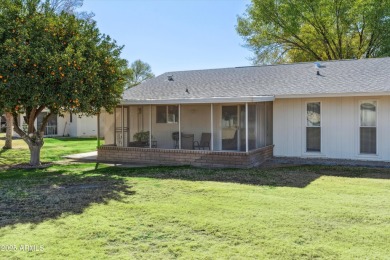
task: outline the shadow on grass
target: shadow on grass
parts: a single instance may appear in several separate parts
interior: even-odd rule
[[[126,183],[124,179],[113,176],[98,174],[93,171],[86,171],[81,174],[74,174],[61,170],[48,172],[44,170],[12,170],[1,173],[0,188],[0,228],[6,226],[21,223],[30,223],[37,224],[49,219],[55,219],[63,215],[72,214],[79,214],[92,204],[99,203],[106,203],[111,200],[121,201],[123,196],[135,194]]]
[[[127,177],[137,177],[160,179],[167,179],[191,181],[207,181],[276,187],[290,187],[303,188],[322,176],[332,176],[352,178],[363,178],[390,179],[390,169],[382,169],[346,167],[312,166],[303,166],[283,167],[268,169],[261,168],[253,169],[201,169],[189,167],[155,167],[137,168],[105,167],[94,170],[74,169],[70,171],[66,167],[62,170],[60,166],[58,170],[51,169],[37,170],[9,170],[0,172],[0,227],[22,223],[30,223],[37,224],[50,219],[55,219],[66,214],[80,214],[92,204],[104,204],[111,200],[122,201],[124,197],[135,193],[126,182]]]
[[[173,179],[191,181],[208,181],[256,185],[260,186],[289,187],[303,188],[322,176],[331,176],[353,178],[363,178],[386,179],[390,179],[390,169],[380,169],[351,167],[325,166],[289,166],[287,167],[270,168],[238,169],[201,169],[189,167],[156,167],[134,168],[125,168],[113,167],[105,168],[104,171],[120,176],[131,177],[141,177],[161,179]]]

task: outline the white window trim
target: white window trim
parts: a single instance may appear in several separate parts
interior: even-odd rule
[[[324,157],[323,150],[323,123],[322,125],[323,117],[323,102],[319,100],[308,100],[304,102],[303,103],[304,107],[304,111],[303,120],[304,120],[303,135],[302,141],[303,145],[303,156],[312,157]],[[321,128],[320,135],[320,151],[316,152],[317,151],[307,151],[307,127],[309,127],[307,124],[307,105],[310,103],[320,103],[320,124],[319,128]],[[309,126],[312,127],[317,127],[315,126]]]
[[[361,159],[370,159],[374,158],[378,159],[379,157],[379,152],[378,154],[379,148],[379,144],[378,140],[379,134],[379,126],[378,128],[379,122],[379,99],[374,99],[371,98],[367,99],[359,99],[358,104],[358,110],[357,117],[358,115],[357,123],[358,121],[357,134],[357,156]],[[375,154],[361,153],[360,150],[360,136],[361,120],[361,104],[365,102],[373,102],[375,101],[376,103],[376,127],[375,125],[376,131],[376,152]]]

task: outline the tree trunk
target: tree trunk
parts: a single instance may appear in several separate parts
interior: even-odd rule
[[[12,149],[12,142],[13,122],[13,118],[12,114],[7,112],[6,115],[6,133],[5,144],[4,149]]]
[[[31,144],[33,145],[29,145],[30,155],[30,165],[33,166],[39,166],[41,164],[40,159],[40,152],[43,145],[44,144]]]

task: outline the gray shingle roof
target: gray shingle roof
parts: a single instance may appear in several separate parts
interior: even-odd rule
[[[157,100],[229,97],[267,96],[320,95],[339,94],[339,95],[348,94],[375,93],[381,94],[390,93],[390,57],[384,58],[333,61],[321,62],[320,75],[316,75],[316,69],[313,62],[266,66],[258,66],[216,69],[186,71],[168,72],[124,92],[123,100]],[[168,75],[173,75],[173,81],[168,81]]]

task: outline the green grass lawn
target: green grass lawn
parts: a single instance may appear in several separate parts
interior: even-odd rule
[[[390,169],[375,169],[332,167],[291,167],[268,169],[234,170],[209,170],[186,167],[133,168],[119,168],[102,165],[95,171],[95,164],[67,164],[36,170],[20,170],[12,169],[0,171],[0,246],[16,245],[17,251],[0,251],[0,259],[23,259],[27,257],[38,259],[100,259],[105,258],[126,259],[138,258],[149,259],[216,259],[266,258],[273,259],[310,259],[314,258],[337,259],[388,259],[390,255]],[[27,252],[21,250],[20,245],[30,245],[43,250]]]
[[[240,170],[209,170],[184,167],[124,168],[101,165],[96,171],[95,164],[76,164],[63,161],[45,169],[25,170],[2,167],[28,162],[29,155],[27,147],[22,140],[14,140],[14,150],[0,150],[0,259],[80,259],[101,258],[187,259],[244,258],[295,259],[302,258],[351,259],[358,258],[389,259],[390,252],[390,169],[378,169],[314,166]],[[42,162],[61,161],[63,155],[91,151],[96,147],[96,139],[46,138],[42,153]],[[4,140],[0,140],[0,146],[4,146]]]
[[[45,162],[49,162],[61,160],[64,155],[74,154],[96,150],[97,142],[96,138],[70,138],[67,137],[63,138],[44,138],[44,145],[41,151],[41,161]],[[6,134],[2,133],[0,135],[0,167],[3,166],[21,163],[28,163],[30,154],[28,148],[27,144],[21,139],[17,139],[13,140],[13,149],[9,150],[2,150],[1,148],[4,146],[5,142],[4,138]]]

